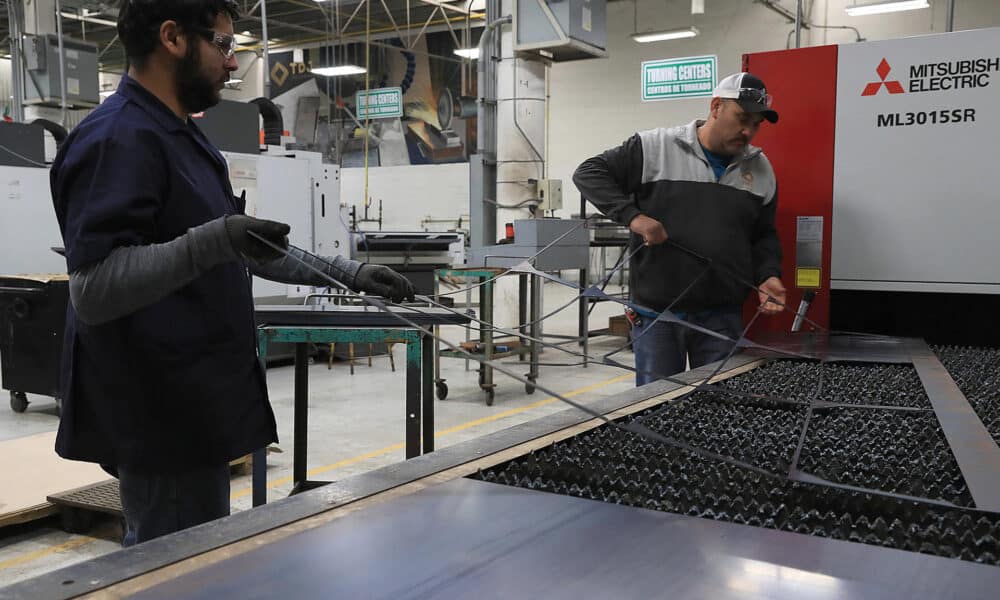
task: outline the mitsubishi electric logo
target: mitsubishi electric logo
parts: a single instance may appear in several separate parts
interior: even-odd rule
[[[905,92],[899,80],[892,80],[886,81],[886,78],[892,69],[884,57],[876,69],[880,81],[868,83],[861,94],[863,96],[869,96],[876,95],[884,84],[889,94],[901,94]]]
[[[970,89],[979,89],[988,87],[991,82],[991,75],[1000,71],[1000,57],[983,57],[979,58],[964,59],[909,65],[909,76],[905,90],[900,80],[886,80],[892,68],[884,57],[876,69],[880,81],[868,83],[862,92],[861,96],[875,96],[885,86],[889,94],[936,92]]]

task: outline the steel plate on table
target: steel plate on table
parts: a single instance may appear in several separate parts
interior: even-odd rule
[[[756,597],[810,599],[840,598],[991,597],[1000,586],[1000,569],[963,561],[621,506],[460,478],[353,513],[326,524],[255,549],[139,593],[135,598],[477,598],[737,598]]]

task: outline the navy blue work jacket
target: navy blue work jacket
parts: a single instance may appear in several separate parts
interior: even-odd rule
[[[56,450],[64,458],[114,465],[139,466],[168,471],[231,460],[277,440],[275,421],[267,396],[263,371],[257,359],[252,295],[246,265],[231,261],[214,268],[170,295],[129,315],[101,325],[89,326],[78,319],[69,305],[60,384],[64,397]],[[138,82],[124,75],[117,91],[74,129],[61,148],[51,171],[52,197],[65,244],[68,272],[103,259],[117,247],[165,243],[187,233],[188,229],[226,215],[244,212],[244,205],[234,197],[223,157],[189,119],[186,124]]]

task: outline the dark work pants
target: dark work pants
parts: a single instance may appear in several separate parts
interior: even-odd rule
[[[688,361],[692,369],[726,358],[735,343],[704,334],[679,324],[656,321],[652,318],[643,316],[641,325],[632,329],[633,348],[636,368],[636,385],[640,386],[684,371]],[[741,307],[727,307],[683,313],[684,320],[724,335],[738,341],[743,329]]]
[[[157,473],[131,467],[119,466],[120,495],[124,514],[126,530],[122,545],[126,547],[229,515],[230,511],[230,476],[228,462],[221,465],[203,467],[172,473]]]

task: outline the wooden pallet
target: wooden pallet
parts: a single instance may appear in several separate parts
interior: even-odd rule
[[[47,517],[59,512],[58,508],[45,499],[48,495],[106,480],[108,475],[97,465],[62,459],[54,451],[56,433],[53,431],[0,442],[0,473],[3,473],[4,485],[0,485],[0,527],[19,524]]]
[[[67,512],[66,507],[72,508],[74,514],[78,511],[101,512],[109,514],[120,514],[120,504],[115,511],[106,508],[112,503],[120,503],[117,497],[117,480],[109,480],[107,474],[98,465],[62,459],[54,452],[55,431],[0,442],[0,471],[9,484],[0,486],[0,528],[24,523]],[[68,496],[75,500],[80,498],[80,493],[91,488],[104,490],[109,481],[114,485],[114,498],[106,502],[97,502],[95,506],[89,506],[86,493],[77,504],[49,500]],[[230,462],[231,473],[235,475],[250,475],[252,471],[252,456],[248,455]]]
[[[0,528],[20,524],[45,518],[57,514],[60,508],[50,503],[46,502],[40,504],[12,512],[0,515]]]
[[[230,467],[230,473],[233,475],[247,476],[252,474],[252,454],[249,454],[234,460],[229,463]]]

